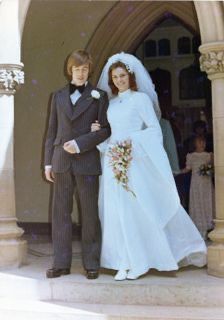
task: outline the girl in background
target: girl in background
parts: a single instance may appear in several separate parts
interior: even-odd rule
[[[213,154],[205,151],[206,149],[206,141],[204,136],[195,136],[194,143],[195,151],[187,154],[186,161],[186,168],[181,171],[185,173],[192,171],[192,175],[190,189],[189,213],[193,221],[204,239],[207,239],[207,232],[213,228],[214,206],[214,189],[212,181],[212,170]]]

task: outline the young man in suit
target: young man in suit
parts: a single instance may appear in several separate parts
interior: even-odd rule
[[[73,205],[73,200],[74,188],[77,188],[81,208],[82,230],[82,256],[83,264],[88,279],[97,279],[100,265],[101,239],[101,230],[98,212],[98,200],[99,178],[101,171],[100,156],[96,146],[110,136],[110,128],[106,116],[108,105],[108,100],[107,93],[92,86],[88,79],[92,69],[92,60],[90,54],[83,50],[76,50],[69,57],[67,63],[67,72],[71,79],[71,82],[63,88],[55,92],[52,97],[49,123],[45,145],[45,173],[46,179],[54,184],[52,214],[52,235],[54,254],[53,268],[47,270],[46,276],[49,278],[59,277],[70,273],[72,258],[72,223],[71,216]],[[91,124],[98,120],[101,125],[101,129],[95,132],[91,132]]]

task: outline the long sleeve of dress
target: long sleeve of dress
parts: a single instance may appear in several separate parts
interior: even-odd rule
[[[170,209],[166,211],[166,216],[158,217],[161,222],[162,226],[165,226],[168,221],[175,215],[180,205],[180,202],[175,183],[169,162],[168,158],[163,146],[163,140],[161,128],[153,108],[152,103],[149,97],[145,94],[141,94],[141,98],[136,103],[138,104],[136,108],[139,116],[141,117],[144,129],[132,133],[131,137],[133,144],[133,148],[135,148],[135,145],[141,146],[142,152],[146,154],[148,157],[152,167],[155,175],[158,175],[158,180],[162,182],[158,191],[162,194],[161,205]],[[162,209],[161,212],[165,212]]]

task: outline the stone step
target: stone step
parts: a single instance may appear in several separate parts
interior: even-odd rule
[[[30,300],[21,302],[20,300],[12,300],[2,299],[0,302],[0,310],[1,320],[71,320],[129,320],[127,319],[134,320],[224,320],[224,308],[212,308],[172,307],[138,306],[106,305],[81,304],[54,302],[48,302],[34,301]]]
[[[141,319],[162,319],[169,309],[172,315],[164,320],[179,319],[183,315],[187,317],[181,319],[188,319],[192,316],[190,309],[195,310],[195,317],[199,315],[197,319],[206,319],[213,320],[213,318],[206,318],[206,313],[210,308],[221,312],[224,307],[224,279],[209,276],[205,268],[200,269],[196,268],[184,268],[175,273],[169,272],[157,272],[152,270],[146,275],[138,280],[117,282],[113,278],[114,272],[102,269],[99,278],[95,280],[87,280],[83,271],[79,242],[74,242],[73,247],[74,251],[72,265],[71,275],[53,279],[46,279],[46,270],[51,266],[52,260],[52,246],[48,243],[42,243],[29,245],[29,252],[27,264],[17,269],[5,269],[0,272],[0,299],[7,299],[18,302],[22,306],[34,303],[40,303],[40,301],[48,301],[43,305],[51,305],[57,300],[55,308],[64,307],[67,303],[66,309],[60,310],[61,318],[52,317],[55,319],[66,319],[71,315],[67,315],[68,311],[75,312],[81,308],[82,316],[81,320],[89,317],[83,311],[93,312],[92,319],[97,318],[106,320],[119,318],[118,314],[124,310],[132,310],[131,318],[137,320],[142,315]],[[11,313],[10,309],[3,309],[0,313],[0,320],[10,319]],[[109,315],[94,313],[94,306],[100,310],[107,310],[111,307],[113,312]],[[28,314],[23,319],[28,320],[30,310],[22,309],[15,314]],[[38,312],[45,312],[43,307],[36,310],[36,318],[43,320],[47,320],[48,318],[38,316]],[[55,315],[54,309],[46,313]],[[143,312],[142,310],[150,310],[149,314]],[[160,316],[161,310],[167,310]],[[181,311],[187,309],[186,315]],[[137,310],[140,315],[136,314],[133,310]],[[200,314],[204,308],[206,312]],[[5,319],[2,318],[3,310]],[[221,318],[216,318],[224,320],[224,316]],[[73,306],[77,306],[74,311]],[[85,305],[89,307],[86,310]]]
[[[15,271],[0,273],[0,298],[23,299],[23,300],[30,299],[38,301],[45,300],[87,304],[97,304],[157,306],[177,306],[182,307],[186,306],[197,307],[224,307],[224,279],[220,279],[208,276],[205,269],[190,269],[178,272],[175,276],[170,276],[166,274],[156,273],[150,273],[143,278],[133,281],[126,281],[116,282],[110,274],[103,274],[96,280],[87,280],[81,270],[73,270],[71,275],[53,279],[46,279],[44,271],[35,273],[35,269],[32,269],[32,273],[26,272],[26,268],[22,268]]]

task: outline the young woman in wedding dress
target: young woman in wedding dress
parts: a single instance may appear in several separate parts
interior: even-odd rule
[[[102,164],[103,172],[100,185],[99,204],[99,212],[102,228],[102,244],[101,267],[118,270],[114,280],[136,279],[152,268],[162,271],[176,270],[181,266],[192,264],[200,267],[206,265],[206,246],[197,229],[180,203],[174,180],[166,153],[163,147],[162,135],[159,123],[160,111],[154,87],[148,73],[139,60],[130,54],[120,53],[111,57],[105,66],[99,82],[98,87],[106,91],[111,98],[107,114],[112,133],[109,139],[98,146],[102,154]],[[91,131],[97,131],[100,126],[99,122],[91,126]]]

